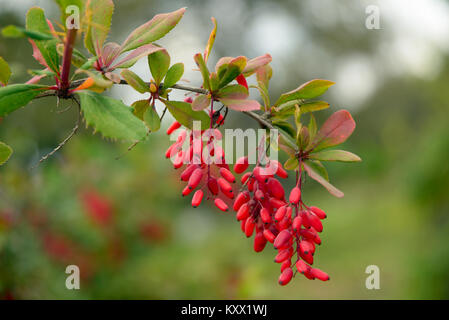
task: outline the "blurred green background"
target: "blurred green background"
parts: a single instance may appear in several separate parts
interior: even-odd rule
[[[12,146],[15,152],[7,164],[0,168],[0,297],[4,299],[67,299],[111,298],[140,299],[414,299],[449,298],[449,13],[448,1],[332,1],[328,0],[284,1],[245,0],[171,1],[117,0],[110,39],[119,42],[133,29],[156,14],[187,6],[188,10],[178,26],[160,43],[168,49],[174,62],[185,62],[186,78],[198,86],[200,79],[194,69],[193,54],[203,51],[211,28],[210,16],[216,17],[219,22],[217,40],[210,60],[212,64],[221,56],[256,56],[272,53],[274,73],[270,88],[272,100],[312,78],[324,78],[338,82],[325,96],[332,108],[317,114],[320,123],[333,112],[342,108],[350,110],[357,124],[356,131],[343,147],[363,157],[360,164],[332,164],[328,166],[332,182],[346,193],[343,199],[334,198],[314,182],[307,181],[304,198],[327,211],[323,241],[315,256],[316,266],[330,273],[330,282],[311,281],[299,276],[285,288],[276,284],[280,269],[273,261],[275,250],[267,247],[261,254],[252,251],[252,242],[244,237],[232,213],[224,214],[208,204],[192,210],[188,199],[182,199],[178,174],[163,155],[170,142],[163,129],[116,161],[117,156],[126,152],[128,144],[108,142],[85,128],[50,160],[33,169],[40,157],[54,148],[70,131],[76,119],[76,108],[60,113],[69,103],[57,108],[54,98],[41,99],[3,119],[0,125],[0,139]],[[26,70],[37,68],[28,41],[0,38],[0,55],[9,62],[14,74],[11,83],[23,82],[30,78]],[[0,0],[0,26],[23,23],[27,8],[36,4],[44,8],[51,19],[57,20],[60,14],[51,1],[12,1]],[[81,267],[81,289],[70,291],[65,288],[65,269],[70,263]],[[380,291],[365,288],[366,266],[375,264],[380,268]],[[366,6],[376,4],[380,11],[380,30],[370,30],[365,27]],[[111,94],[130,104],[140,97],[130,89],[122,87],[112,89]],[[242,115],[230,114],[225,127],[258,127]],[[151,77],[143,59],[131,69],[147,80]]]

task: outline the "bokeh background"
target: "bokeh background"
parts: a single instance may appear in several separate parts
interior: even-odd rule
[[[188,10],[178,26],[159,43],[168,49],[174,62],[185,62],[186,76],[194,86],[200,83],[199,75],[193,71],[193,54],[203,51],[211,28],[210,16],[216,17],[219,22],[217,40],[210,60],[213,64],[219,57],[243,55],[250,57],[271,53],[274,72],[270,88],[272,100],[310,79],[323,77],[337,82],[324,97],[332,107],[317,114],[319,122],[340,108],[350,109],[358,125],[344,148],[360,155],[364,161],[359,164],[332,164],[328,166],[332,182],[346,193],[343,199],[334,198],[314,182],[307,181],[304,197],[328,212],[322,244],[315,256],[316,266],[330,273],[330,282],[311,281],[299,276],[286,287],[277,285],[279,267],[273,263],[274,249],[267,247],[263,253],[255,253],[232,214],[223,214],[208,204],[194,210],[182,196],[178,175],[163,155],[170,142],[163,129],[126,154],[127,144],[107,141],[85,128],[50,160],[33,169],[39,158],[58,144],[72,128],[76,118],[75,107],[61,113],[67,103],[57,108],[54,98],[41,99],[5,118],[0,125],[0,138],[16,150],[8,163],[0,168],[0,297],[4,299],[77,299],[105,298],[146,299],[433,299],[449,298],[449,3],[443,0],[347,1],[316,0],[294,1],[239,0],[177,1],[117,0],[110,39],[121,42],[130,31],[156,14],[187,6]],[[29,79],[27,70],[37,68],[28,41],[0,38],[0,54],[9,62],[13,71],[12,84]],[[59,10],[50,0],[0,0],[0,25],[23,24],[26,11],[32,5],[42,6],[51,19],[59,20]],[[81,267],[81,290],[70,291],[65,288],[65,269],[70,263]],[[369,30],[365,27],[366,7],[374,4],[380,8],[380,30]],[[380,290],[367,290],[365,268],[373,264],[380,268]],[[140,97],[126,86],[112,90],[110,94],[130,104]],[[256,123],[241,115],[231,114],[225,127],[257,127]],[[146,79],[150,77],[146,62],[144,58],[131,69]]]

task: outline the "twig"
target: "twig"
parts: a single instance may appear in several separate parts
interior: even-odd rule
[[[78,107],[78,116],[77,121],[74,127],[68,136],[55,148],[49,153],[42,157],[37,164],[36,164],[30,169],[33,169],[40,165],[40,164],[46,160],[62,148],[76,133],[78,131],[81,118],[81,112],[80,105],[79,101],[75,99],[77,98],[72,97],[73,101],[75,101]]]

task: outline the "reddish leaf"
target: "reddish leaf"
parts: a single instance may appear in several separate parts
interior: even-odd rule
[[[310,146],[309,145],[308,150],[319,150],[327,148],[338,145],[344,142],[351,135],[355,128],[355,123],[350,113],[346,110],[339,110],[330,116],[323,125],[316,135]]]
[[[257,69],[266,65],[272,61],[272,58],[270,54],[265,54],[265,55],[254,58],[248,61],[246,66],[243,71],[244,76],[247,77],[251,75],[257,71]]]

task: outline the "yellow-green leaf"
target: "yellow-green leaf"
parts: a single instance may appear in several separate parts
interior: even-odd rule
[[[10,157],[13,152],[12,148],[6,144],[2,142],[0,142],[0,165],[3,165]]]
[[[11,74],[11,71],[7,62],[0,56],[0,84],[7,85],[8,82]]]
[[[360,162],[361,158],[354,154],[350,152],[342,150],[325,150],[323,151],[317,152],[309,154],[309,158],[312,159],[324,161],[330,161],[351,162]]]
[[[121,75],[126,82],[137,91],[141,93],[149,92],[149,87],[138,75],[131,71],[127,69],[123,69],[125,70],[122,70]]]
[[[161,83],[167,72],[169,68],[170,64],[170,57],[167,51],[165,49],[163,50],[157,51],[149,55],[148,56],[148,62],[152,76],[155,81],[157,86]]]
[[[167,89],[171,87],[178,82],[181,78],[184,72],[184,64],[182,63],[176,63],[169,68],[166,74],[164,81],[164,89]]]
[[[300,99],[311,99],[319,96],[326,92],[329,87],[336,83],[328,80],[315,79],[308,82],[289,92],[282,94],[278,100],[276,101],[275,106],[278,106],[289,101]]]

